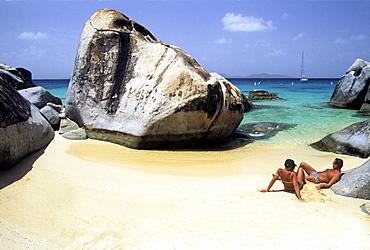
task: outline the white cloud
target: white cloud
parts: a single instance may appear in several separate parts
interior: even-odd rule
[[[348,44],[352,42],[352,41],[356,41],[365,40],[369,38],[365,35],[361,34],[359,35],[354,35],[348,38],[344,38],[340,37],[335,40],[334,43],[335,44]]]
[[[351,40],[366,40],[367,38],[367,36],[362,34],[361,35],[357,35],[351,36]]]
[[[334,42],[334,44],[347,44],[351,42],[347,39],[339,37],[340,38],[337,38]]]
[[[267,54],[270,56],[281,56],[286,55],[284,54],[286,53],[281,50],[274,50],[274,51]]]
[[[301,33],[299,34],[293,38],[293,41],[297,40],[301,38],[306,34],[303,33]]]
[[[267,41],[263,39],[261,41],[260,39],[257,43],[258,46],[263,47],[269,47],[270,45],[271,44]]]
[[[283,19],[287,19],[291,16],[287,13],[284,13],[283,15]]]
[[[42,49],[40,49],[35,46],[29,46],[31,47],[24,49],[20,54],[19,52],[18,56],[23,59],[21,60],[28,61],[32,61],[40,59],[46,54],[46,51]]]
[[[253,16],[244,16],[241,14],[227,13],[222,19],[223,24],[224,22],[224,28],[225,30],[234,31],[244,31],[248,32],[255,31],[260,31],[271,30],[275,29],[271,20],[270,21],[266,21],[262,18],[256,18]]]
[[[221,38],[214,41],[214,42],[218,44],[225,44],[233,42],[232,41],[232,40],[225,38]]]
[[[28,32],[24,32],[22,33],[17,37],[20,39],[31,39],[35,40],[44,39],[48,39],[48,37],[49,37],[47,33],[37,32],[38,33]]]
[[[250,48],[265,47],[269,47],[271,44],[267,41],[263,39],[259,40],[252,44],[247,43],[243,45],[243,47]]]

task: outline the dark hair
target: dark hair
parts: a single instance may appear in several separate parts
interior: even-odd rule
[[[286,168],[292,171],[293,171],[296,165],[292,159],[288,159],[284,162],[286,163],[284,164]]]
[[[339,167],[337,168],[341,169],[343,165],[343,160],[339,158],[335,158],[335,164]]]

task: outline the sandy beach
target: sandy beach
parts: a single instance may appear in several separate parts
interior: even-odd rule
[[[293,193],[283,191],[281,182],[277,182],[273,187],[274,192],[260,193],[259,189],[266,188],[277,168],[282,167],[285,158],[292,158],[298,163],[304,160],[320,170],[331,167],[332,158],[341,157],[344,161],[343,172],[361,165],[366,160],[354,157],[337,155],[317,151],[307,146],[285,145],[280,147],[257,144],[251,144],[230,150],[202,151],[158,151],[134,150],[110,143],[92,140],[76,141],[66,140],[56,133],[56,137],[46,149],[28,157],[9,171],[0,173],[0,235],[1,249],[264,249],[268,248],[311,249],[360,249],[370,245],[370,216],[362,212],[359,206],[368,201],[335,195],[330,189],[317,191],[313,183],[309,183],[302,189],[302,195],[306,202],[299,202]]]

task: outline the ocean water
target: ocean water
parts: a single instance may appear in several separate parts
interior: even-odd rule
[[[288,145],[305,146],[314,142],[329,134],[339,130],[354,123],[368,119],[369,118],[359,116],[356,110],[338,109],[330,107],[328,103],[339,79],[310,79],[307,83],[302,83],[297,79],[227,79],[236,86],[248,97],[250,91],[258,89],[274,93],[284,100],[258,101],[252,101],[256,108],[245,114],[241,125],[248,123],[263,122],[273,122],[293,125],[293,127],[279,132],[274,136],[270,138],[261,140],[254,142],[259,144]]]
[[[273,122],[294,125],[290,128],[279,132],[271,138],[256,140],[253,144],[274,146],[290,145],[297,146],[310,144],[333,132],[337,131],[353,123],[362,121],[369,118],[358,116],[356,110],[336,109],[328,106],[328,102],[339,79],[311,79],[306,83],[300,83],[298,79],[289,78],[279,79],[271,79],[232,78],[227,79],[236,86],[248,97],[250,91],[258,89],[274,93],[284,100],[258,101],[252,101],[256,108],[244,114],[244,118],[240,125],[258,122]],[[66,92],[68,87],[69,79],[33,80],[37,86],[42,86],[54,95],[60,97],[65,104]]]

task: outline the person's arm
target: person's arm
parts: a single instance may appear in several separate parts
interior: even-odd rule
[[[320,190],[320,189],[325,188],[329,188],[340,179],[341,175],[340,173],[332,177],[329,183],[323,183],[316,186],[316,188]]]
[[[297,195],[297,197],[300,201],[304,201],[305,200],[301,197],[300,188],[297,181],[297,177],[295,173],[293,173],[292,172],[293,176],[292,180],[296,195]]]
[[[269,184],[267,189],[263,189],[259,191],[262,192],[269,192],[270,188],[272,187],[276,180],[280,179],[280,178],[277,174],[273,174],[273,177]]]

